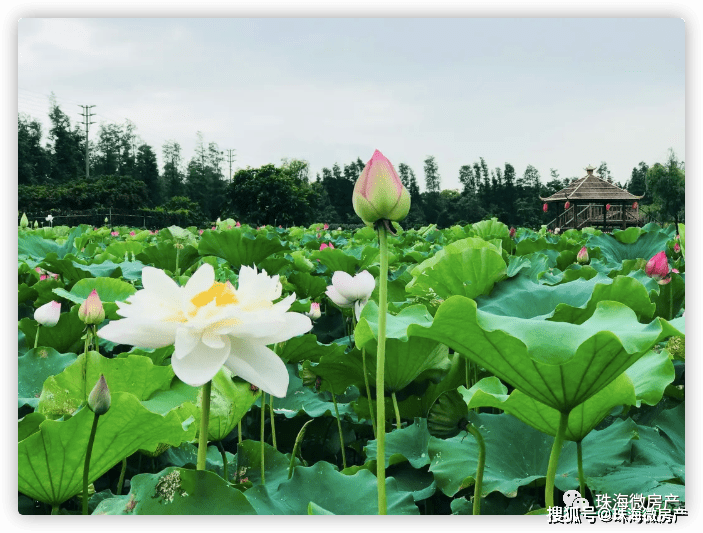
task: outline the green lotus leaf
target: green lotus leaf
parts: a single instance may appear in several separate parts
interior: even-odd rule
[[[81,304],[86,300],[93,290],[96,290],[105,310],[106,318],[113,319],[117,319],[122,318],[116,312],[117,310],[116,301],[124,301],[138,290],[134,286],[127,282],[112,278],[99,277],[97,278],[84,278],[75,283],[69,292],[61,288],[57,288],[53,290],[55,294],[68,300],[76,304]]]
[[[310,515],[334,515],[334,513],[330,512],[316,504],[314,502],[310,502],[308,505],[308,510],[307,514]]]
[[[20,285],[18,293],[18,303],[22,303],[23,300],[33,300],[33,306],[37,308],[53,300],[57,300],[53,289],[63,288],[63,283],[59,280],[49,278],[34,284],[23,291],[22,290],[24,284]]]
[[[41,326],[40,328],[37,346],[49,347],[53,348],[60,353],[76,353],[83,350],[85,344],[81,339],[86,325],[78,318],[79,305],[74,305],[69,312],[65,312],[61,313],[58,323],[52,328]],[[26,317],[18,322],[19,329],[33,346],[36,338],[38,323],[32,318]]]
[[[487,294],[492,290],[494,283],[505,277],[507,272],[506,265],[499,250],[494,246],[480,239],[470,237],[448,245],[442,250],[411,270],[414,279],[407,284],[406,289],[410,294],[418,295],[423,294],[431,290],[441,298],[447,298],[453,295],[461,295],[473,298],[482,294]]]
[[[662,399],[665,388],[675,380],[675,371],[674,366],[666,351],[659,352],[651,350],[625,371],[625,373],[633,383],[636,391],[636,407],[640,407],[643,402],[652,406],[658,404]]]
[[[295,467],[292,478],[272,489],[267,485],[258,485],[243,493],[259,515],[306,515],[311,502],[333,514],[378,515],[377,479],[369,470],[362,469],[352,476],[339,473],[330,463],[320,461],[311,467]],[[387,510],[388,515],[401,514],[420,514],[411,493],[399,491],[396,480],[387,477],[386,484]]]
[[[18,421],[18,442],[20,442],[39,430],[40,425],[46,418],[40,413],[33,412],[26,415]]]
[[[53,240],[38,235],[27,233],[22,233],[18,234],[18,256],[22,258],[30,257],[38,260],[43,258],[50,253],[55,253],[57,257],[62,258],[74,249],[73,240],[81,235],[83,231],[81,227],[76,227],[71,232],[65,242],[61,244]]]
[[[39,397],[45,380],[49,377],[59,374],[77,358],[77,354],[71,353],[61,354],[52,348],[38,347],[27,352],[18,358],[18,408],[27,405],[36,408],[39,402]]]
[[[404,388],[425,373],[446,373],[450,365],[447,347],[429,339],[408,339],[408,330],[413,325],[431,323],[431,317],[423,305],[413,305],[403,309],[398,315],[388,315],[386,325],[385,367],[384,380],[387,391],[396,392]],[[369,302],[364,308],[360,319],[355,329],[355,343],[359,349],[366,348],[367,358],[367,370],[373,380],[375,376],[376,358],[378,343],[378,308],[375,302]]]
[[[339,349],[321,356],[317,364],[312,364],[306,361],[302,367],[311,370],[321,378],[321,385],[320,390],[325,391],[330,391],[337,395],[342,394],[351,386],[363,387],[364,381],[362,355],[360,350],[355,349],[346,354],[343,346],[337,345]],[[371,358],[367,353],[367,372]],[[370,374],[370,380],[375,379],[375,374]]]
[[[182,249],[177,250],[171,240],[164,242],[160,242],[155,245],[145,247],[141,252],[136,255],[136,259],[140,261],[145,265],[149,265],[162,270],[167,270],[172,273],[176,271],[176,261],[178,258],[178,265],[180,272],[184,272],[195,263],[199,260],[198,250],[193,246],[187,243]]]
[[[330,272],[343,271],[353,276],[368,267],[377,259],[379,252],[378,247],[368,246],[361,248],[348,248],[344,250],[337,248],[326,248],[322,250],[317,250],[308,255],[314,264],[318,260],[323,265],[328,268]]]
[[[567,413],[603,388],[642,356],[656,343],[680,332],[659,317],[647,325],[640,324],[632,310],[618,302],[599,302],[593,316],[581,325],[510,317],[500,317],[478,310],[474,301],[460,295],[447,299],[439,308],[431,328],[416,324],[408,326],[408,334],[413,337],[429,338],[447,345],[456,351],[467,356],[500,378],[533,398],[558,410]]]
[[[228,482],[212,472],[170,467],[156,474],[140,474],[132,477],[129,495],[116,497],[103,500],[94,511],[94,515],[250,515],[257,514],[242,492],[230,486]]]
[[[109,359],[92,350],[88,354],[87,369],[87,379],[84,379],[85,354],[81,354],[75,361],[58,375],[49,377],[45,382],[39,400],[37,411],[51,418],[55,418],[73,413],[79,405],[87,400],[87,396],[102,375],[104,375],[111,393],[120,392],[129,392],[139,400],[146,400],[156,391],[169,389],[174,374],[171,366],[155,366],[149,357],[130,355],[125,358]]]
[[[657,291],[652,293],[652,299],[656,305],[656,315],[667,319],[671,319],[675,318],[679,311],[685,304],[685,289],[684,276],[674,273],[670,274],[671,280],[668,284],[657,286]]]
[[[185,467],[187,464],[190,469],[197,464],[197,456],[198,450],[196,446],[188,442],[184,442],[178,447],[171,447],[165,451],[159,457],[159,462],[168,466]],[[224,479],[224,466],[221,452],[217,446],[210,445],[207,450],[205,470],[213,472]],[[225,450],[228,465],[227,480],[234,484],[237,480],[236,456]]]
[[[85,455],[94,416],[93,412],[84,408],[65,421],[46,420],[40,424],[39,430],[18,443],[18,471],[19,475],[18,490],[28,496],[51,505],[58,505],[82,491],[83,471]],[[124,458],[141,449],[153,451],[163,442],[177,447],[187,435],[178,416],[174,413],[163,416],[147,411],[133,394],[122,392],[111,392],[111,408],[99,418],[91,459],[89,482],[95,481]]]
[[[204,232],[199,243],[198,251],[199,255],[211,255],[222,258],[228,261],[232,269],[237,270],[242,266],[254,266],[264,259],[277,252],[289,249],[288,245],[280,240],[274,233],[266,232],[258,232],[254,234],[244,231],[242,227],[216,232],[212,231]]]
[[[303,272],[295,272],[287,278],[289,282],[295,286],[295,293],[298,298],[306,298],[315,299],[325,293],[327,287],[327,283],[324,278]]]
[[[637,241],[637,240],[643,233],[641,228],[637,227],[631,227],[624,230],[614,229],[611,236],[619,242],[625,244],[631,244]]]
[[[285,342],[282,347],[279,355],[284,362],[295,363],[301,362],[306,360],[314,362],[318,362],[321,356],[329,354],[330,355],[339,352],[344,353],[345,347],[339,344],[324,344],[317,341],[317,337],[313,334],[306,334],[301,336],[295,337]]]
[[[135,256],[141,253],[144,247],[139,241],[116,241],[111,243],[106,247],[105,251],[114,257],[118,260],[123,260],[126,254],[135,255]]]
[[[427,451],[430,435],[427,429],[427,418],[415,418],[414,423],[404,428],[392,432],[386,435],[385,444],[385,459],[386,467],[407,460],[413,468],[418,469],[431,463]],[[377,440],[371,440],[365,448],[367,462],[371,460],[377,460]]]
[[[245,477],[255,485],[259,485],[261,481],[261,442],[250,440],[244,440],[237,448],[237,453],[235,457],[235,462],[232,468],[240,473],[240,478]],[[273,491],[282,483],[288,480],[288,472],[290,464],[290,454],[283,454],[268,443],[264,443],[264,464],[265,484],[268,490]],[[296,458],[295,465],[301,465],[300,461]]]
[[[606,234],[591,237],[588,242],[588,248],[600,247],[601,258],[606,264],[612,268],[617,267],[625,260],[642,258],[648,260],[659,252],[666,249],[666,243],[671,238],[667,233],[658,231],[642,232],[637,240],[631,243],[624,243],[617,240]]]

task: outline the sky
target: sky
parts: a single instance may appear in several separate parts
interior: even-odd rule
[[[377,148],[397,167],[401,162],[410,165],[424,190],[424,159],[435,155],[443,189],[459,189],[459,167],[484,159],[490,168],[512,164],[519,175],[531,164],[547,183],[552,167],[563,178],[584,176],[586,165],[606,162],[615,181],[624,184],[640,161],[650,164],[665,161],[670,147],[685,161],[685,21],[673,18],[81,18],[22,18],[18,23],[17,108],[48,125],[49,94],[54,93],[58,104],[74,124],[82,122],[80,105],[94,105],[90,139],[96,141],[99,123],[132,121],[141,140],[154,148],[161,164],[161,146],[171,139],[181,144],[186,161],[193,157],[199,131],[205,143],[215,142],[222,151],[235,150],[234,169],[280,162],[283,157],[308,160],[311,178],[337,161],[341,167],[359,157],[366,163]]]

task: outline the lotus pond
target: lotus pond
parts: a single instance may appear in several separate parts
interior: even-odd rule
[[[377,427],[376,375],[379,328],[379,247],[377,233],[370,227],[352,231],[314,225],[308,228],[254,228],[227,220],[210,229],[169,227],[155,232],[131,228],[53,227],[18,231],[18,506],[21,514],[81,514],[84,498],[89,514],[377,514],[378,510],[378,461],[384,461],[387,514],[463,514],[516,515],[545,513],[550,505],[561,505],[564,492],[576,489],[592,504],[603,495],[642,495],[646,502],[674,498],[685,505],[684,395],[685,365],[685,227],[649,225],[606,234],[596,230],[568,230],[559,235],[521,228],[515,231],[494,219],[469,225],[404,231],[397,224],[388,239],[387,319],[383,381],[385,427]],[[183,288],[203,264],[213,269],[216,281],[238,287],[244,266],[279,278],[282,299],[295,293],[289,311],[311,317],[312,330],[269,346],[285,365],[289,381],[283,397],[273,397],[224,366],[211,381],[205,469],[196,469],[204,390],[181,381],[173,369],[174,346],[151,348],[115,343],[100,337],[100,330],[120,318],[119,306],[142,288],[144,267],[156,267]],[[336,271],[354,276],[366,270],[374,278],[373,292],[348,306],[329,297]],[[86,401],[102,375],[110,391],[109,409],[98,417]],[[105,313],[96,326],[86,326],[80,309],[95,290]],[[56,325],[39,325],[34,312],[54,300],[61,305]],[[646,263],[664,251],[668,273],[664,280],[651,275]],[[379,432],[385,432],[385,453],[377,457]],[[92,448],[83,490],[89,440]]]

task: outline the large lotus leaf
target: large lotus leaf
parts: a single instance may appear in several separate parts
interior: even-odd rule
[[[385,436],[385,461],[386,467],[407,460],[416,470],[430,463],[430,458],[427,452],[430,435],[427,429],[427,418],[415,418],[414,423],[399,430],[395,430]],[[377,459],[377,440],[371,440],[365,448],[367,461]]]
[[[119,301],[123,301],[136,292],[137,289],[129,283],[113,278],[100,277],[98,278],[84,278],[75,283],[69,292],[61,288],[54,289],[54,293],[76,304],[81,304],[86,300],[93,290],[96,290],[105,310],[106,318],[113,319],[117,319],[122,318],[116,313],[117,306],[114,302]]]
[[[295,293],[298,298],[308,298],[315,299],[325,293],[327,287],[327,283],[324,278],[303,272],[296,272],[289,276],[288,277],[288,282],[295,286]]]
[[[274,253],[289,249],[288,245],[284,243],[273,233],[258,232],[254,234],[245,231],[241,228],[234,229],[217,232],[209,231],[202,234],[198,249],[199,255],[212,255],[223,258],[229,262],[232,269],[237,270],[242,266],[253,266]]]
[[[362,354],[360,350],[355,349],[348,353],[345,353],[343,346],[337,345],[340,349],[322,356],[317,364],[312,364],[308,362],[304,363],[303,368],[310,370],[321,378],[321,385],[320,390],[325,391],[330,391],[338,395],[343,393],[351,386],[363,387],[364,381]],[[367,371],[368,373],[371,358],[367,353]],[[375,374],[370,374],[369,379],[371,383],[375,378]]]
[[[268,484],[256,486],[248,490],[244,494],[258,514],[291,515],[306,515],[308,511],[308,504],[312,502],[331,513],[342,515],[378,515],[377,479],[369,470],[362,469],[353,475],[345,475],[335,470],[334,466],[324,461],[320,461],[311,467],[295,467],[292,478],[282,483],[277,488],[269,488]],[[399,491],[396,480],[388,478],[386,482],[387,511],[388,515],[403,514],[420,514],[411,493]]]
[[[685,289],[684,276],[674,273],[670,274],[671,280],[668,284],[658,286],[658,292],[652,293],[652,299],[656,305],[656,315],[667,319],[671,319],[675,318],[679,311],[685,304]]]
[[[487,241],[491,239],[508,239],[510,231],[508,226],[494,218],[488,220],[484,220],[473,224],[472,228],[475,233],[475,235]]]
[[[136,256],[142,252],[144,245],[137,241],[114,241],[105,248],[105,252],[111,255],[116,259],[121,260],[125,258],[125,254],[134,255]]]
[[[648,260],[659,252],[666,249],[666,244],[670,237],[664,232],[653,231],[641,234],[639,238],[634,242],[630,243],[622,243],[606,234],[589,238],[588,248],[600,247],[601,257],[602,261],[611,267],[617,267],[625,260],[642,258]]]
[[[197,464],[198,447],[188,442],[184,442],[177,448],[171,447],[158,456],[159,463],[169,466],[183,467],[187,465],[192,468]],[[212,445],[208,446],[206,458],[206,470],[213,472],[224,479],[224,467],[222,455],[220,449],[216,446]],[[232,483],[237,482],[236,456],[225,450],[228,465],[227,480]]]
[[[562,412],[568,412],[603,388],[644,354],[656,343],[670,336],[682,334],[667,322],[658,318],[647,325],[640,324],[632,310],[618,302],[600,302],[591,318],[581,325],[510,317],[501,317],[478,310],[474,301],[459,295],[447,300],[439,307],[431,327],[410,324],[407,331],[410,336],[434,339],[467,356],[497,376],[533,398]]]
[[[621,243],[626,244],[631,244],[635,242],[640,237],[643,232],[641,228],[637,227],[630,227],[625,230],[621,230],[617,229],[613,230],[612,237]]]
[[[41,236],[28,233],[20,233],[18,236],[18,256],[21,258],[31,257],[38,260],[43,258],[50,253],[54,253],[60,258],[62,258],[74,249],[73,240],[81,235],[83,230],[79,227],[75,227],[64,243],[60,244],[56,241],[45,238]]]
[[[411,270],[414,279],[408,283],[406,288],[410,294],[423,294],[431,290],[441,298],[447,298],[453,295],[461,295],[474,298],[482,294],[489,294],[495,283],[506,276],[507,270],[500,251],[494,246],[480,239],[470,237],[448,245],[442,250]]]
[[[363,247],[347,248],[343,250],[338,248],[327,248],[312,252],[309,256],[313,262],[319,261],[323,265],[328,268],[330,272],[343,271],[353,275],[373,264],[377,260],[380,250],[376,247],[367,245]],[[391,264],[390,257],[389,258],[389,264]]]
[[[506,388],[496,377],[489,377],[480,381],[467,391],[463,386],[458,389],[470,409],[478,407],[496,407],[503,410],[536,429],[552,436],[556,435],[560,419],[560,413],[555,409],[537,401],[516,389],[508,397]],[[632,382],[625,374],[621,374],[613,382],[570,411],[565,436],[566,440],[577,441],[581,440],[607,416],[616,405],[634,405],[636,401],[636,393]]]
[[[641,463],[651,465],[665,464],[669,466],[680,481],[685,483],[685,403],[684,402],[671,409],[663,411],[652,421],[652,428],[639,427],[640,435],[640,441],[633,444],[632,463]]]
[[[675,380],[675,371],[674,366],[666,351],[658,351],[651,350],[626,370],[625,373],[633,383],[635,388],[637,398],[636,403],[636,407],[640,407],[642,402],[651,405],[655,405],[661,401],[665,388]]]
[[[39,398],[43,384],[47,378],[60,373],[76,359],[77,355],[73,353],[62,354],[51,348],[38,347],[27,352],[18,358],[18,408],[27,405],[36,408],[39,402]]]
[[[544,283],[548,280],[542,278],[556,265],[556,260],[558,256],[558,252],[551,250],[544,250],[539,252],[535,252],[517,259],[510,259],[510,268],[506,271],[506,275],[512,277],[518,275],[528,278],[536,283]],[[509,256],[512,258],[516,256]]]
[[[33,301],[33,306],[37,308],[52,300],[56,300],[53,290],[59,288],[63,288],[63,283],[59,280],[49,278],[36,283],[29,287],[24,284],[20,284],[18,288],[18,304],[20,304],[24,301]]]
[[[65,280],[70,280],[74,282],[84,278],[93,277],[110,277],[117,278],[121,277],[128,280],[136,280],[141,278],[141,272],[144,266],[140,261],[124,261],[119,263],[115,263],[110,260],[105,260],[101,262],[94,261],[93,263],[88,264],[70,254],[62,259],[57,258],[54,254],[49,254],[40,264],[41,267],[49,271],[56,273],[61,274]]]
[[[59,505],[82,490],[83,472],[86,451],[94,416],[93,412],[84,408],[65,421],[46,420],[40,424],[39,430],[18,443],[18,490],[28,496],[51,505]],[[164,416],[153,413],[144,408],[136,397],[129,393],[115,392],[111,394],[111,406],[107,413],[99,417],[91,458],[89,482],[93,482],[115,465],[139,449],[153,451],[162,443],[178,446],[188,435],[176,413],[170,413]]]
[[[323,416],[335,416],[334,406],[333,402],[326,399],[326,395],[316,393],[302,385],[302,381],[297,375],[293,365],[287,365],[289,374],[289,384],[288,391],[285,397],[281,399],[277,398],[274,403],[274,412],[277,414],[283,414],[287,418],[291,418],[303,413],[315,418]],[[356,422],[357,418],[349,403],[343,403],[344,398],[337,397],[340,417],[350,416],[352,420]],[[346,399],[347,402],[351,399]]]
[[[146,247],[135,257],[145,265],[150,265],[162,270],[167,270],[171,272],[176,272],[176,261],[178,258],[178,265],[180,272],[184,272],[199,259],[198,251],[194,246],[187,244],[180,250],[176,249],[173,242],[169,241],[160,243]]]
[[[128,392],[140,400],[146,400],[157,390],[168,390],[174,375],[171,366],[155,366],[149,357],[130,355],[125,358],[109,359],[92,350],[88,354],[87,369],[87,379],[84,379],[85,354],[81,354],[74,362],[58,375],[49,377],[45,382],[41,394],[37,411],[44,414],[48,417],[55,418],[73,413],[81,403],[87,400],[87,396],[103,374],[111,392]]]
[[[237,446],[237,452],[233,469],[239,472],[240,478],[245,477],[255,485],[259,485],[261,481],[261,442],[252,440],[246,440]],[[282,483],[288,480],[288,472],[290,464],[290,454],[283,454],[268,443],[264,443],[264,463],[265,485],[269,491],[273,491]],[[296,458],[295,465],[301,465],[300,461]]]
[[[252,515],[256,513],[244,494],[217,475],[211,472],[170,467],[156,474],[140,474],[132,477],[129,495],[115,497],[103,500],[94,511],[93,515]]]
[[[40,413],[33,412],[26,415],[18,421],[18,442],[20,442],[39,430],[40,425],[46,418]]]
[[[301,336],[295,337],[285,342],[279,355],[284,362],[296,363],[308,360],[317,363],[322,355],[330,355],[339,352],[344,352],[345,348],[339,344],[324,344],[317,341],[317,337],[313,334],[306,334]]]
[[[450,365],[447,347],[429,339],[408,339],[408,328],[414,324],[423,324],[428,326],[431,322],[431,316],[423,305],[413,305],[403,309],[398,315],[387,315],[386,329],[385,362],[384,380],[386,388],[389,392],[396,392],[404,388],[426,372],[446,372]],[[369,302],[364,308],[360,319],[355,329],[355,342],[358,348],[367,350],[367,369],[372,377],[375,377],[376,358],[378,343],[378,327],[379,311],[375,302]]]
[[[212,381],[210,412],[208,430],[208,441],[219,441],[226,437],[235,427],[261,395],[260,389],[253,393],[250,384],[241,380],[234,382],[232,378],[232,373],[224,366],[215,376]],[[198,396],[198,406],[200,409],[202,402],[202,388],[200,388]]]
[[[75,353],[79,350],[83,349],[84,343],[81,339],[86,325],[78,318],[79,305],[74,305],[70,311],[61,313],[58,323],[53,327],[40,327],[38,342],[37,346],[49,347],[53,348],[60,353]],[[27,340],[33,344],[36,338],[38,323],[32,318],[26,317],[18,322],[19,329],[25,336]]]
[[[497,491],[510,498],[517,496],[518,487],[542,481],[546,475],[553,438],[524,424],[508,414],[495,415],[475,413],[471,411],[468,418],[480,431],[485,441],[486,455],[482,489],[482,497]],[[478,445],[471,435],[464,432],[447,440],[430,437],[428,451],[431,459],[430,470],[434,475],[438,487],[447,496],[454,496],[460,489],[472,486],[477,465]],[[619,420],[604,430],[591,432],[583,441],[583,467],[589,476],[601,475],[628,460],[631,452],[633,439],[637,438],[636,425],[630,419],[626,421]],[[561,490],[578,488],[578,480],[576,456],[576,442],[566,442],[558,462],[555,484]]]

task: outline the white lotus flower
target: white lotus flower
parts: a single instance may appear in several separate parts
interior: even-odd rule
[[[326,294],[335,304],[341,308],[354,308],[357,319],[358,319],[363,308],[372,294],[375,287],[375,279],[368,271],[364,270],[353,277],[343,271],[336,271],[332,277],[332,285],[327,287]]]
[[[40,324],[46,327],[53,327],[58,323],[61,311],[61,304],[55,300],[41,306],[35,310],[34,319]]]
[[[287,312],[295,297],[294,293],[274,305],[273,301],[281,296],[282,288],[277,276],[269,277],[265,271],[259,273],[253,268],[242,266],[239,275],[239,286],[236,290],[229,282],[224,283],[216,282],[213,266],[204,263],[192,276],[184,287],[180,287],[161,270],[151,267],[144,267],[142,274],[143,289],[127,298],[126,303],[118,302],[118,312],[124,319],[113,321],[98,331],[99,336],[113,342],[148,348],[157,348],[175,344],[175,350],[171,362],[175,374],[184,382],[193,386],[199,386],[211,380],[224,364],[238,376],[277,397],[285,397],[289,379],[285,364],[267,345],[284,341],[308,331],[313,327],[310,319],[302,314]]]

